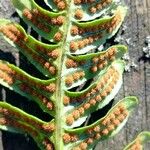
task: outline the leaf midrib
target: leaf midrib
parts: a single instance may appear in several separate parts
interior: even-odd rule
[[[64,92],[63,85],[63,81],[64,79],[62,77],[63,67],[65,62],[64,61],[66,57],[66,47],[68,32],[69,27],[71,20],[71,6],[72,0],[68,0],[67,2],[66,0],[67,5],[66,12],[66,21],[64,25],[64,37],[60,47],[60,57],[58,61],[58,76],[56,84],[56,101],[55,106],[56,110],[55,127],[56,125],[55,134],[55,149],[58,150],[62,150],[64,149],[63,138],[62,140],[64,129],[63,130],[64,123],[64,119],[63,121],[64,113],[63,98]]]

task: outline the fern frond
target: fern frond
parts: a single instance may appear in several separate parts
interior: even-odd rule
[[[103,45],[106,41],[116,34],[123,22],[127,12],[127,8],[123,3],[116,0],[103,0],[99,1],[95,0],[44,0],[51,10],[47,10],[38,5],[34,0],[11,0],[17,12],[27,25],[31,26],[40,36],[48,40],[52,44],[47,44],[40,41],[27,34],[22,26],[9,20],[4,19],[0,19],[0,35],[10,44],[21,52],[41,73],[48,78],[44,80],[32,76],[18,67],[3,60],[0,60],[0,84],[39,104],[39,107],[53,117],[51,121],[46,122],[15,107],[5,102],[0,102],[0,129],[22,133],[28,133],[36,142],[41,150],[92,150],[97,142],[107,139],[117,134],[127,122],[128,118],[137,104],[137,99],[134,97],[127,97],[117,103],[105,116],[89,126],[81,127],[81,124],[85,122],[86,118],[92,113],[106,106],[116,95],[121,87],[125,63],[121,58],[127,51],[127,47],[123,45],[115,45],[108,48],[105,47],[100,53],[98,50],[99,46]],[[92,80],[91,84],[85,88],[78,90],[73,90],[89,81]]]

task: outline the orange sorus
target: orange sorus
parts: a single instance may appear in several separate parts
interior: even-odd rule
[[[9,74],[14,75],[15,73],[15,71],[11,69],[13,68],[10,67],[6,64],[0,62],[0,70],[1,70]]]
[[[114,126],[118,126],[121,122],[117,119],[114,119],[113,121],[112,119],[112,123]]]
[[[89,99],[89,103],[94,106],[95,105],[97,101],[95,99],[91,99],[90,101]]]
[[[71,142],[71,136],[69,134],[65,133],[63,136],[63,140],[65,144],[67,144]]]
[[[66,8],[66,2],[65,4],[64,0],[58,0],[60,1],[56,0],[53,0],[58,8],[58,9],[63,10]]]
[[[62,40],[62,36],[63,36],[61,32],[57,32],[54,36],[54,40],[58,42]]]
[[[113,0],[103,0],[95,4],[89,9],[91,13],[95,14],[96,12],[101,10],[109,5],[112,1]]]
[[[115,127],[112,123],[110,126],[109,124],[107,128],[109,132],[110,131],[111,131],[115,129]]]
[[[79,137],[78,136],[74,134],[70,134],[71,136],[71,142],[75,142],[78,141]]]
[[[4,72],[0,71],[0,79],[1,77],[4,81],[5,82],[9,85],[11,85],[15,83],[15,78],[14,80],[13,76],[11,76]]]
[[[79,148],[80,146],[81,150],[86,150],[88,146],[89,145],[85,142],[81,142],[83,143],[80,143]]]
[[[64,22],[64,17],[63,16],[59,16],[51,19],[51,23],[54,25],[59,25],[59,26],[63,24]]]
[[[100,139],[101,138],[101,134],[100,133],[96,133],[94,137],[96,140]]]
[[[78,63],[72,59],[68,59],[70,58],[67,59],[65,64],[67,68],[76,68],[78,65]]]
[[[103,131],[102,129],[102,134],[106,136],[107,135],[109,134],[109,130],[108,129],[104,129]]]
[[[121,21],[121,16],[120,12],[117,12],[114,17],[113,17],[111,22],[109,24],[107,28],[107,30],[109,33],[113,32],[114,29],[118,26]]]
[[[70,44],[70,48],[72,52],[74,52],[78,50],[78,43],[73,41],[71,41]]]
[[[110,122],[110,118],[108,117],[106,118],[102,121],[102,125],[105,126],[109,124]]]
[[[109,57],[107,53],[103,54],[105,55],[100,55],[98,59],[98,57],[94,57],[92,61],[93,62],[93,66],[91,68],[92,73],[93,72],[97,72],[97,71],[102,69],[109,64],[108,63],[109,60],[112,61],[115,59],[115,55],[114,57],[115,53],[114,54],[110,56],[110,54]],[[109,53],[109,51],[107,52]]]
[[[80,78],[80,74],[77,72],[72,75],[75,81],[79,80]]]
[[[69,115],[66,119],[67,126],[68,124],[69,126],[73,124],[74,122],[74,117],[71,115]]]
[[[36,130],[29,126],[19,122],[15,120],[13,120],[9,118],[9,124],[8,125],[15,127],[19,129],[23,129],[22,130],[27,132],[33,136],[35,137],[39,134],[38,133]]]
[[[9,110],[5,108],[1,108],[0,114],[1,113],[6,116],[10,116],[9,117],[11,116],[16,119],[20,119],[19,120],[21,119],[22,121],[26,121],[25,122],[34,126],[37,128],[40,128],[41,127],[41,123],[40,123],[36,121],[31,118],[28,117],[23,114],[20,113],[13,110],[10,110],[9,108]]]
[[[65,82],[67,86],[71,86],[74,82],[74,80],[73,76],[69,75],[71,76],[68,76],[66,77]]]
[[[141,150],[142,149],[142,145],[140,140],[138,138],[138,141],[137,139],[129,149],[132,150]]]
[[[78,140],[78,136],[73,134],[65,133],[64,132],[63,139],[64,143],[67,144],[70,142],[76,142]]]
[[[93,129],[94,132],[100,132],[100,126],[95,126]]]
[[[6,116],[9,116],[10,115],[10,111],[8,109],[0,107],[0,113]]]
[[[51,141],[47,138],[45,138],[42,143],[45,147],[46,150],[54,150],[54,147]]]
[[[104,126],[108,125],[108,130],[112,130],[110,129],[116,127],[122,122],[123,122],[123,121],[126,117],[128,115],[128,111],[126,110],[125,109],[122,113],[119,109],[119,107],[117,107],[117,109],[116,107],[114,111],[113,109],[113,111],[108,117],[104,119],[102,123]]]
[[[0,29],[0,33],[1,32],[8,38],[14,42],[17,43],[21,40],[23,41],[27,41],[26,40],[25,34],[24,36],[23,33],[21,33],[19,29],[13,24],[8,24],[4,26]]]
[[[54,93],[56,89],[56,84],[54,83],[50,83],[49,85],[41,87],[48,92]]]
[[[72,76],[75,81],[76,81],[83,78],[85,75],[84,71],[79,71],[75,72]]]
[[[97,9],[96,7],[92,7],[89,9],[92,14],[96,13]]]
[[[38,17],[36,17],[38,13],[39,17],[40,15],[40,14],[38,10],[36,9],[35,9],[32,11],[27,8],[26,7],[23,11],[23,15],[26,19],[30,21],[35,25],[38,27],[36,28],[40,28],[39,29],[44,31],[45,32],[49,33],[50,32],[50,28],[41,21],[38,20]]]
[[[76,121],[80,116],[80,114],[79,110],[74,110],[72,113],[72,115]]]
[[[105,88],[103,92],[102,90],[102,93],[100,95],[102,98],[103,100],[107,95],[107,94],[105,90]]]
[[[80,111],[80,115],[83,115],[85,110],[84,111],[84,107],[80,107],[81,108],[78,108],[79,113]]]
[[[87,110],[91,107],[90,103],[85,103],[83,106],[85,110]]]
[[[38,55],[35,55],[33,58],[39,63],[43,66],[45,67],[43,68],[45,68],[51,73],[49,74],[55,75],[57,71],[55,66],[54,66],[49,62],[47,61],[43,58]]]
[[[96,34],[98,35],[94,35],[87,37],[89,38],[84,38],[80,40],[76,41],[71,41],[70,46],[71,51],[75,52],[76,51],[79,49],[81,49],[89,45],[90,44],[91,44],[96,41],[97,41],[97,39],[101,38],[101,34]]]
[[[88,3],[92,3],[96,1],[94,0],[74,0],[74,4],[76,5]]]
[[[0,125],[8,125],[9,124],[9,120],[7,119],[5,118],[7,117],[1,117],[0,120]]]
[[[54,123],[47,123],[42,125],[42,129],[47,132],[51,132],[55,130],[55,126]]]
[[[53,59],[57,59],[59,57],[59,53],[58,49],[50,50],[47,48],[42,47],[44,46],[38,45],[36,46],[37,52],[42,53],[52,58]]]
[[[98,70],[97,66],[92,66],[91,69],[92,72],[94,73],[98,71]]]
[[[44,105],[50,110],[53,110],[54,109],[54,105],[49,99],[42,95],[37,92],[36,90],[29,86],[23,83],[21,84],[20,85],[20,89],[25,92],[32,95],[34,97],[38,98],[43,104]]]
[[[45,14],[39,10],[37,9],[33,9],[31,12],[33,16],[34,17],[38,17],[38,19],[44,20],[49,23],[53,25],[59,25],[59,26],[63,24],[64,22],[64,16],[53,17],[53,18],[50,17],[46,14]]]
[[[102,96],[100,95],[99,95],[95,96],[95,98],[96,102],[100,102],[102,100]]]
[[[33,16],[31,12],[28,8],[25,8],[23,11],[23,16],[27,18],[28,20],[32,20],[33,18]]]
[[[86,144],[92,144],[93,142],[93,138],[88,138],[86,142],[88,143]]]
[[[65,105],[69,105],[70,101],[70,97],[66,96],[64,96],[63,101],[64,106]]]
[[[75,17],[80,20],[81,19],[83,18],[83,10],[79,9],[77,9],[75,13]]]
[[[54,59],[57,59],[59,57],[59,53],[58,49],[53,50],[52,52],[48,52],[47,55]]]
[[[79,30],[77,26],[76,27],[75,25],[71,27],[71,35],[78,35],[79,34]]]
[[[95,65],[96,64],[99,62],[99,58],[97,56],[93,58],[92,61]]]

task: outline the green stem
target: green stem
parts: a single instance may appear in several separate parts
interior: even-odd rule
[[[63,130],[64,122],[64,115],[63,98],[64,92],[63,85],[64,79],[62,77],[63,67],[65,62],[64,61],[66,56],[65,53],[66,49],[68,49],[68,47],[66,47],[67,36],[68,34],[68,30],[71,18],[71,9],[70,4],[72,3],[71,0],[68,0],[67,3],[66,20],[66,24],[64,26],[64,33],[65,33],[63,41],[61,45],[61,56],[60,54],[58,69],[59,67],[58,73],[58,77],[56,85],[57,86],[56,93],[56,105],[55,103],[56,111],[56,122],[55,139],[55,149],[58,150],[62,150],[64,146],[62,136],[63,136],[64,128]]]

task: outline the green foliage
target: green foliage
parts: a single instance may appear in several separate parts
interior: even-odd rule
[[[119,29],[123,21],[127,11],[126,6],[117,0],[103,0],[99,1],[91,0],[73,0],[60,1],[54,0],[45,0],[45,2],[50,8],[50,10],[46,10],[39,6],[32,0],[12,0],[13,5],[21,18],[41,36],[51,42],[51,44],[46,44],[38,40],[27,34],[25,30],[18,24],[6,19],[0,19],[0,33],[11,45],[19,50],[41,73],[47,77],[47,80],[38,79],[30,75],[19,68],[3,60],[0,61],[0,83],[12,90],[38,103],[42,110],[54,118],[48,122],[43,121],[36,117],[29,114],[5,102],[0,102],[0,128],[4,130],[20,133],[28,133],[37,143],[41,150],[83,150],[87,149],[92,150],[98,141],[103,141],[117,134],[125,124],[133,110],[138,103],[136,97],[127,97],[117,103],[105,116],[89,126],[81,127],[82,124],[90,114],[106,106],[115,96],[118,92],[122,84],[122,76],[125,66],[125,62],[120,58],[127,52],[127,48],[123,45],[114,45],[100,52],[98,51],[98,47],[105,43],[107,39],[110,39]],[[84,89],[76,90],[71,90],[80,86],[89,81],[92,78],[91,84]]]
[[[131,142],[127,147],[126,146],[124,150],[140,149],[139,150],[143,149],[143,145],[150,140],[150,132],[144,131],[140,133],[133,142]]]

